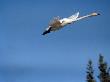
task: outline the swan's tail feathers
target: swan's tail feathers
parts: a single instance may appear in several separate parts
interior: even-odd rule
[[[79,12],[78,12],[73,15],[67,18],[72,19],[74,20],[78,18],[79,14]]]

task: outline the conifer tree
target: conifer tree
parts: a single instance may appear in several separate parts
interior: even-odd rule
[[[98,79],[99,77],[100,82],[110,82],[110,68],[108,68],[108,66],[106,62],[105,63],[104,58],[100,53],[99,58],[99,68],[98,66],[99,70],[99,74]]]
[[[93,65],[92,67],[92,62],[93,61],[89,60],[87,66],[87,72],[86,70],[87,76],[86,75],[87,82],[96,82],[93,75],[94,74]]]

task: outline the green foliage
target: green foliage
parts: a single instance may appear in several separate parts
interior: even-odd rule
[[[87,77],[86,75],[87,82],[96,82],[93,75],[94,73],[94,71],[92,65],[92,61],[90,60],[88,61],[87,70]]]
[[[108,68],[108,66],[106,62],[105,63],[104,58],[100,53],[99,58],[99,65],[98,69],[99,67],[99,72],[100,72],[98,77],[100,81],[101,82],[110,82],[110,75],[109,70],[110,72],[110,68]]]
[[[98,63],[99,67],[98,65],[99,72],[98,77],[100,82],[110,82],[110,66],[109,68],[107,62],[104,61],[104,58],[100,53],[99,58],[99,65]],[[86,74],[87,72],[86,78],[87,80],[85,81],[90,82],[96,82],[96,80],[94,78],[94,72],[92,62],[93,61],[89,60],[87,65],[87,69]]]

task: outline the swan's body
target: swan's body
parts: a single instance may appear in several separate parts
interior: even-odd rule
[[[75,22],[76,21],[86,18],[99,15],[101,14],[97,13],[93,13],[85,16],[79,17],[79,12],[78,12],[73,15],[67,18],[60,19],[59,17],[54,18],[53,22],[52,20],[48,27],[47,29],[46,27],[46,29],[43,33],[42,35],[44,35],[51,32],[51,31],[55,31],[58,30],[67,25]]]

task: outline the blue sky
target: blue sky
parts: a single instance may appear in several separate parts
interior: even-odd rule
[[[110,25],[110,9],[109,11],[110,5],[110,1],[108,0],[53,0],[1,0],[0,3],[0,82],[77,82],[85,82],[86,72],[85,74],[87,61],[90,59],[94,60],[94,66],[98,66],[97,65],[97,60],[100,52],[101,53],[105,56],[106,62],[107,60],[110,66],[109,58],[110,59]],[[53,32],[45,36],[41,35],[44,30],[48,25],[49,21],[55,16],[60,16],[61,18],[69,16],[77,12],[80,12],[80,16],[81,16],[94,12],[98,12],[102,15],[96,17],[90,18],[83,20],[77,22],[71,25],[69,25],[60,30],[56,32]],[[95,67],[96,72],[97,68]]]

